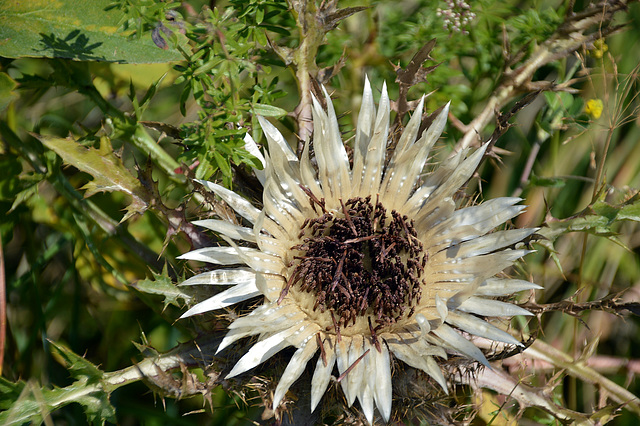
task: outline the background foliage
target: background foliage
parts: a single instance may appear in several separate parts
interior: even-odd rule
[[[347,139],[352,136],[365,74],[377,90],[387,80],[400,126],[416,98],[428,92],[427,109],[432,112],[451,99],[451,116],[438,155],[491,139],[494,147],[468,192],[479,191],[478,197],[521,196],[529,207],[515,225],[541,227],[535,253],[512,272],[545,287],[534,295],[522,294],[520,302],[539,315],[530,323],[513,324],[526,337],[537,334],[538,339],[525,353],[497,362],[496,378],[480,372],[475,394],[463,377],[451,379],[460,385],[454,396],[395,416],[425,421],[442,408],[456,423],[473,419],[474,424],[557,424],[561,422],[636,424],[639,414],[640,333],[639,329],[640,255],[640,159],[638,99],[640,12],[637,3],[562,1],[523,2],[488,0],[439,2],[423,0],[340,1],[252,0],[169,2],[149,0],[26,2],[0,0],[0,163],[0,233],[3,263],[0,422],[159,424],[251,424],[273,417],[263,406],[269,395],[269,381],[283,371],[276,362],[245,386],[238,382],[216,386],[222,360],[213,367],[204,363],[222,332],[222,323],[200,319],[176,322],[185,305],[204,296],[175,286],[198,266],[175,260],[179,254],[216,240],[188,222],[197,218],[232,215],[227,207],[200,189],[194,178],[218,181],[252,199],[261,199],[249,168],[260,163],[242,147],[246,131],[261,141],[256,115],[271,117],[293,142],[308,137],[309,93],[324,83],[332,93]],[[357,409],[326,410],[325,422],[344,423],[358,418]],[[215,325],[214,337],[204,336]]]

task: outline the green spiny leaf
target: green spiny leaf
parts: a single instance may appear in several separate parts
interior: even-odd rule
[[[18,94],[13,90],[16,88],[17,84],[8,74],[4,73],[0,73],[0,112],[6,109],[9,104],[14,100],[18,98]]]
[[[144,293],[165,296],[164,305],[165,309],[169,304],[180,307],[183,305],[178,301],[182,299],[186,303],[191,300],[192,296],[183,291],[180,287],[176,286],[167,275],[166,272],[162,274],[154,274],[154,279],[152,280],[147,279],[138,281],[132,284],[131,287],[140,292]]]
[[[34,381],[26,382],[20,381],[13,383],[0,377],[0,408],[5,409],[0,414],[0,424],[17,424],[34,423],[39,424],[48,416],[50,412],[75,402],[83,406],[87,419],[92,423],[103,424],[107,421],[115,423],[115,410],[109,400],[109,392],[104,389],[101,383],[89,383],[86,376],[70,385],[64,388],[55,387],[51,389],[43,388]]]
[[[548,240],[540,239],[535,244],[539,245],[546,249],[560,272],[564,277],[564,272],[559,258],[557,253],[558,253],[554,246],[552,241]]]
[[[624,243],[619,239],[613,228],[615,223],[625,220],[640,221],[640,198],[637,194],[626,202],[619,204],[610,204],[602,200],[600,196],[596,202],[577,215],[565,219],[549,221],[548,227],[541,229],[539,233],[553,242],[561,235],[571,232],[586,232],[598,236],[605,237],[615,243],[626,249],[628,249]]]
[[[24,381],[12,382],[0,376],[0,409],[5,410],[9,408],[15,400],[17,400],[24,388],[26,384]]]
[[[640,221],[640,194],[636,194],[630,199],[622,205],[619,212],[618,211],[617,219],[621,220],[625,220]]]
[[[47,136],[34,135],[47,147],[58,154],[65,162],[91,175],[94,179],[85,186],[86,191],[85,196],[90,196],[98,192],[107,192],[120,191],[130,195],[132,200],[128,207],[124,220],[137,213],[142,214],[149,206],[149,194],[136,177],[125,167],[120,158],[115,155],[109,139],[102,137],[99,149],[84,147],[73,140]]]
[[[85,379],[91,382],[98,381],[102,378],[103,373],[100,369],[85,358],[77,354],[65,347],[52,341],[49,341],[58,359],[69,371],[74,378],[79,379]]]

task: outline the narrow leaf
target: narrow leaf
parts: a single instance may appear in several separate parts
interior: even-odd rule
[[[265,104],[255,103],[253,107],[254,114],[266,117],[276,117],[278,118],[283,117],[288,113],[284,109],[270,105]]]

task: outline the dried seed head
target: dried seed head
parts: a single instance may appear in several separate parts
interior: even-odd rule
[[[342,211],[327,212],[302,224],[300,235],[304,235],[301,243],[291,248],[302,253],[296,256],[291,280],[281,293],[282,299],[292,285],[301,291],[314,294],[315,298],[313,309],[322,312],[330,311],[336,318],[332,327],[336,333],[341,329],[355,324],[358,317],[366,317],[368,322],[377,324],[370,329],[375,332],[387,325],[393,324],[409,313],[420,299],[421,278],[427,255],[416,235],[413,222],[395,211],[389,215],[380,201],[374,205],[370,198],[350,198],[346,203],[341,201]],[[310,199],[311,205],[319,204],[317,200]]]

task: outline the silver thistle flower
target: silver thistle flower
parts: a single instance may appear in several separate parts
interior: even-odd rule
[[[319,354],[311,383],[311,411],[315,409],[328,386],[335,364],[343,380],[339,381],[350,406],[357,397],[367,420],[372,423],[375,404],[385,422],[390,418],[392,405],[391,354],[408,365],[426,372],[447,391],[447,383],[436,359],[446,359],[448,353],[459,353],[489,366],[483,353],[460,332],[514,345],[522,345],[513,336],[487,322],[487,317],[510,317],[530,313],[512,304],[492,299],[539,286],[526,281],[495,277],[529,251],[512,247],[533,233],[535,229],[493,230],[525,209],[518,198],[498,198],[470,207],[458,207],[453,195],[472,176],[486,149],[486,145],[471,153],[467,149],[451,157],[422,177],[422,173],[430,151],[444,129],[449,105],[436,117],[431,126],[418,137],[424,96],[392,153],[387,154],[389,123],[389,98],[384,85],[377,113],[367,79],[358,122],[351,165],[340,134],[336,114],[325,90],[328,112],[314,99],[313,109],[315,166],[307,143],[300,160],[276,128],[263,118],[259,118],[268,143],[268,153],[263,157],[251,137],[246,139],[248,150],[261,160],[265,169],[256,173],[264,187],[262,211],[232,191],[210,182],[201,182],[254,226],[250,229],[220,220],[205,220],[194,222],[221,234],[228,242],[230,247],[207,247],[187,253],[182,258],[226,266],[242,264],[248,266],[214,270],[189,278],[184,284],[233,285],[228,289],[190,308],[181,318],[223,308],[259,295],[264,304],[232,323],[217,352],[245,337],[259,335],[258,340],[237,363],[226,378],[245,373],[289,345],[296,348],[276,388],[273,403],[274,410],[317,352]],[[235,245],[233,239],[253,243],[255,248]]]

